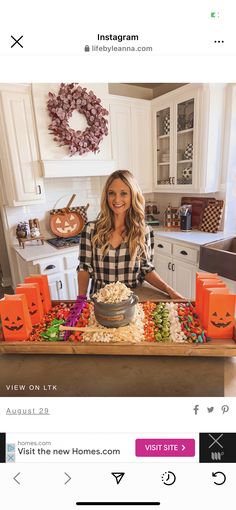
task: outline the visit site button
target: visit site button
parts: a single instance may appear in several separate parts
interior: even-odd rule
[[[135,450],[136,456],[141,457],[195,457],[195,439],[168,439],[162,438],[160,439],[136,439],[135,444]]]

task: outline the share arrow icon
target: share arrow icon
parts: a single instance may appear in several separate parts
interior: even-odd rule
[[[110,473],[113,475],[116,480],[116,483],[119,484],[124,476],[126,474],[123,472],[118,472],[120,473],[114,472]]]

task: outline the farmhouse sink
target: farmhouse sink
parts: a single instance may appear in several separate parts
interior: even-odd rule
[[[236,281],[236,237],[233,237],[218,241],[217,241],[204,245],[200,247],[200,258],[199,265],[200,269],[213,273],[217,273],[222,276]]]

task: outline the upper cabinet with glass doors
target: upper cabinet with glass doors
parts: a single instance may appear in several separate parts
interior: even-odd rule
[[[207,85],[187,85],[153,100],[153,122],[154,144],[155,151],[154,156],[154,186],[157,191],[180,192],[213,192],[219,190],[219,176],[221,160],[221,147],[224,109],[224,85]]]

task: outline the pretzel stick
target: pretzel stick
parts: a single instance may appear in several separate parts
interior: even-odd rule
[[[60,325],[59,330],[62,331],[73,331],[84,332],[88,333],[101,332],[101,328],[95,327],[76,327],[66,326]]]

